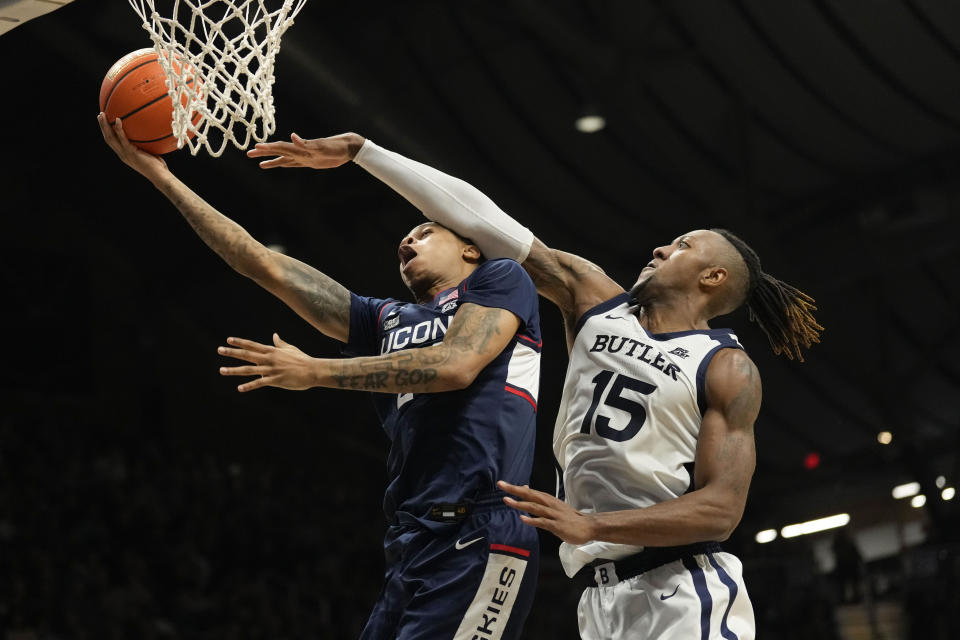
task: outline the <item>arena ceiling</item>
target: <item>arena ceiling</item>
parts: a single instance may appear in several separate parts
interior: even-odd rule
[[[883,512],[893,484],[918,479],[930,493],[937,474],[959,482],[960,401],[960,4],[946,0],[803,1],[709,0],[590,2],[586,0],[441,1],[332,3],[310,0],[284,38],[277,66],[278,135],[321,136],[349,130],[469,180],[534,230],[547,244],[586,256],[628,287],[654,247],[693,227],[722,226],[736,231],[759,252],[766,270],[816,297],[825,334],[803,364],[776,357],[742,314],[730,319],[762,371],[765,401],[757,429],[759,463],[746,520],[757,528],[869,504]],[[125,52],[151,44],[127,3],[79,0],[0,37],[8,92],[2,106],[9,147],[3,174],[8,245],[3,272],[19,313],[7,317],[13,352],[22,365],[6,387],[22,397],[46,393],[84,395],[121,406],[162,405],[178,425],[194,414],[214,421],[222,407],[239,403],[252,424],[235,423],[212,433],[249,432],[241,441],[259,447],[258,417],[312,427],[277,427],[282,437],[305,438],[330,420],[360,424],[328,434],[339,450],[380,460],[372,413],[356,419],[358,396],[313,391],[306,401],[274,390],[241,400],[213,372],[216,342],[231,333],[262,337],[277,329],[316,354],[337,352],[273,300],[219,265],[156,193],[117,161],[103,144],[95,122],[97,90],[105,70]],[[230,150],[220,159],[174,153],[167,161],[191,186],[262,239],[277,244],[363,293],[403,296],[393,253],[396,242],[419,219],[415,211],[355,166],[319,174],[304,171],[262,172],[239,151]],[[544,305],[546,348],[536,482],[550,486],[549,442],[565,360],[559,317]],[[604,116],[606,128],[588,135],[574,129],[575,118],[590,113]],[[823,457],[819,468],[806,472],[802,459],[812,451]],[[890,446],[877,443],[881,430],[894,434]],[[940,500],[927,504],[935,520]]]

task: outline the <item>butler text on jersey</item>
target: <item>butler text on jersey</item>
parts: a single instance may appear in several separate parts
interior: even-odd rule
[[[622,354],[626,357],[633,357],[650,365],[661,371],[664,375],[669,376],[676,381],[679,368],[665,359],[663,353],[657,350],[653,346],[631,338],[606,334],[596,334],[594,345],[590,348],[590,352],[606,351],[613,354],[620,353],[629,343],[629,349]]]

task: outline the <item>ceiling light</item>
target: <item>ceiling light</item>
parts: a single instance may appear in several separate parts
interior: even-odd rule
[[[936,478],[936,486],[941,489],[945,486],[946,482],[946,480],[945,476],[941,475]]]
[[[850,520],[849,514],[844,513],[797,524],[788,525],[782,528],[780,532],[781,536],[785,538],[789,538],[818,532],[847,525]]]
[[[576,119],[575,124],[578,131],[585,133],[593,133],[601,130],[605,128],[606,124],[605,118],[599,115],[592,114],[582,116]]]
[[[755,537],[756,542],[762,544],[771,542],[777,538],[777,531],[774,529],[769,529],[758,532]]]
[[[919,508],[924,506],[926,502],[926,496],[922,494],[913,497],[910,502],[911,506],[915,508]]]
[[[955,488],[951,487],[947,487],[942,490],[941,495],[942,499],[946,501],[954,498],[955,494]]]
[[[892,495],[894,499],[901,499],[917,495],[920,491],[920,485],[917,481],[895,486],[892,490]]]
[[[888,431],[883,431],[877,434],[877,439],[879,443],[885,445],[889,444],[892,440],[892,433]]]

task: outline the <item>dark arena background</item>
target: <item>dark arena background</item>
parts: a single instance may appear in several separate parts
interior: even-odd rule
[[[960,637],[960,525],[954,489],[960,479],[960,4],[952,0],[567,0],[351,2],[309,1],[283,39],[276,67],[277,138],[326,136],[348,130],[470,181],[552,246],[588,257],[628,288],[654,248],[689,230],[715,225],[734,229],[758,251],[767,271],[815,296],[825,333],[803,364],[774,356],[762,334],[739,312],[716,326],[734,326],[763,375],[764,402],[756,428],[758,462],[745,515],[726,547],[741,557],[761,639],[943,639]],[[219,377],[217,348],[229,334],[267,341],[273,330],[312,355],[337,357],[339,349],[266,292],[233,272],[197,238],[170,204],[105,146],[96,122],[100,81],[116,58],[151,44],[131,6],[119,0],[78,0],[20,25],[4,15],[32,1],[0,0],[3,144],[1,273],[4,303],[0,429],[0,639],[357,638],[381,584],[386,440],[367,396],[328,390],[235,392],[235,380]],[[259,239],[315,266],[360,294],[409,298],[397,274],[396,245],[421,215],[362,169],[264,171],[232,145],[218,158],[178,151],[165,157],[175,174]],[[542,301],[544,348],[534,486],[549,492],[555,487],[551,443],[566,359],[560,316],[551,304]],[[556,538],[543,534],[540,584],[524,638],[577,638],[577,592],[559,567]],[[846,513],[846,526],[785,538],[784,526]],[[577,130],[583,116],[599,116],[591,133]]]

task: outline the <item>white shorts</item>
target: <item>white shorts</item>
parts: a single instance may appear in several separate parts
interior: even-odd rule
[[[619,582],[611,566],[603,575],[610,580],[610,586],[590,587],[583,592],[578,605],[578,619],[581,638],[585,640],[754,640],[755,628],[753,611],[742,577],[742,566],[736,556],[723,552],[701,554],[675,561]]]

